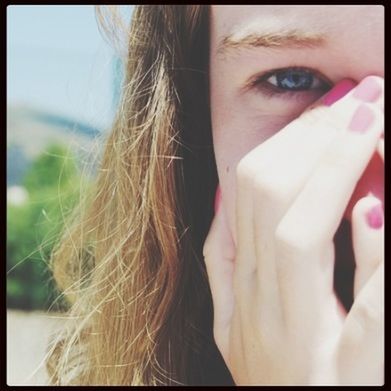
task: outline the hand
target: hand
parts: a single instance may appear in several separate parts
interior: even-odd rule
[[[352,96],[357,88],[330,107],[321,105],[308,110],[274,136],[253,150],[242,159],[237,168],[236,227],[237,235],[235,244],[229,232],[223,204],[218,210],[204,245],[204,255],[214,303],[214,335],[216,343],[236,383],[241,384],[382,384],[383,378],[382,367],[384,358],[381,335],[384,329],[383,310],[383,256],[379,246],[383,238],[383,229],[373,229],[365,226],[365,214],[375,205],[373,197],[360,200],[355,207],[352,220],[355,257],[357,265],[354,304],[347,315],[333,290],[334,249],[333,239],[357,182],[375,151],[383,128],[382,102],[365,103]],[[381,86],[382,78],[375,78]],[[362,131],[368,119],[368,128]],[[358,88],[366,82],[367,78],[360,83]],[[368,344],[372,350],[368,356]]]

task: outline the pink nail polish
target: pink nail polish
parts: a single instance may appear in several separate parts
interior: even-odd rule
[[[378,229],[382,227],[383,225],[383,209],[381,204],[379,204],[370,209],[366,214],[366,219],[367,223],[370,227],[374,229]]]
[[[368,130],[370,126],[374,120],[374,115],[372,111],[368,106],[364,105],[360,105],[356,110],[348,127],[348,129],[354,132],[363,133]]]
[[[378,83],[375,78],[371,77],[367,77],[359,84],[353,94],[354,97],[363,101],[368,102],[374,102],[378,99],[381,94],[382,90],[381,86]]]
[[[216,214],[220,206],[221,202],[221,192],[220,185],[218,185],[216,191],[215,199],[214,203],[214,207],[215,213]]]
[[[330,106],[345,95],[356,86],[356,83],[349,79],[343,79],[343,80],[337,83],[322,99],[322,103],[327,106]]]

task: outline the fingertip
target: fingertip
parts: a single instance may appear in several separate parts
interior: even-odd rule
[[[354,250],[356,267],[354,289],[354,297],[356,297],[369,279],[377,266],[384,257],[384,242],[383,219],[383,211],[382,202],[371,194],[357,201],[353,209],[352,216],[352,223],[353,245]]]
[[[371,208],[371,209],[367,211],[365,215],[367,224],[372,228],[375,229],[380,229],[383,225],[383,208],[381,204],[382,203],[379,203]]]
[[[384,82],[383,78],[379,77],[380,76],[369,75],[362,80],[354,91],[353,96],[355,98],[365,102],[376,102],[382,95],[384,88]]]
[[[367,227],[374,228],[380,228],[383,223],[383,208],[381,200],[380,200],[371,194],[367,196],[360,199],[355,205],[352,212],[352,218],[353,224],[356,222],[363,222]]]
[[[321,98],[321,102],[323,105],[330,106],[343,97],[354,88],[356,87],[357,83],[350,79],[344,79],[339,82],[325,95]]]

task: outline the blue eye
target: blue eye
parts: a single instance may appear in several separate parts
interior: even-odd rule
[[[310,89],[313,85],[315,80],[315,85],[318,80],[314,76],[314,75],[307,71],[297,70],[286,70],[277,72],[273,75],[267,79],[268,82],[277,87],[281,89],[298,91]]]
[[[326,92],[331,86],[331,84],[325,81],[325,79],[318,76],[317,72],[306,68],[291,67],[289,68],[279,69],[268,72],[261,77],[257,77],[253,84],[263,92],[270,95],[277,94],[315,92],[315,91],[322,92]]]

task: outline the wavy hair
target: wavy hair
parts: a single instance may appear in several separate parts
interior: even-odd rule
[[[141,5],[135,7],[127,37],[126,71],[118,110],[106,143],[96,182],[67,223],[52,255],[51,264],[55,280],[71,304],[64,327],[51,343],[47,365],[52,384],[107,385],[234,385],[233,380],[213,340],[213,311],[211,295],[202,254],[202,247],[213,216],[213,200],[217,179],[211,134],[208,79],[209,43],[209,7],[181,5]],[[114,29],[120,24],[99,8],[97,15],[107,30]]]

